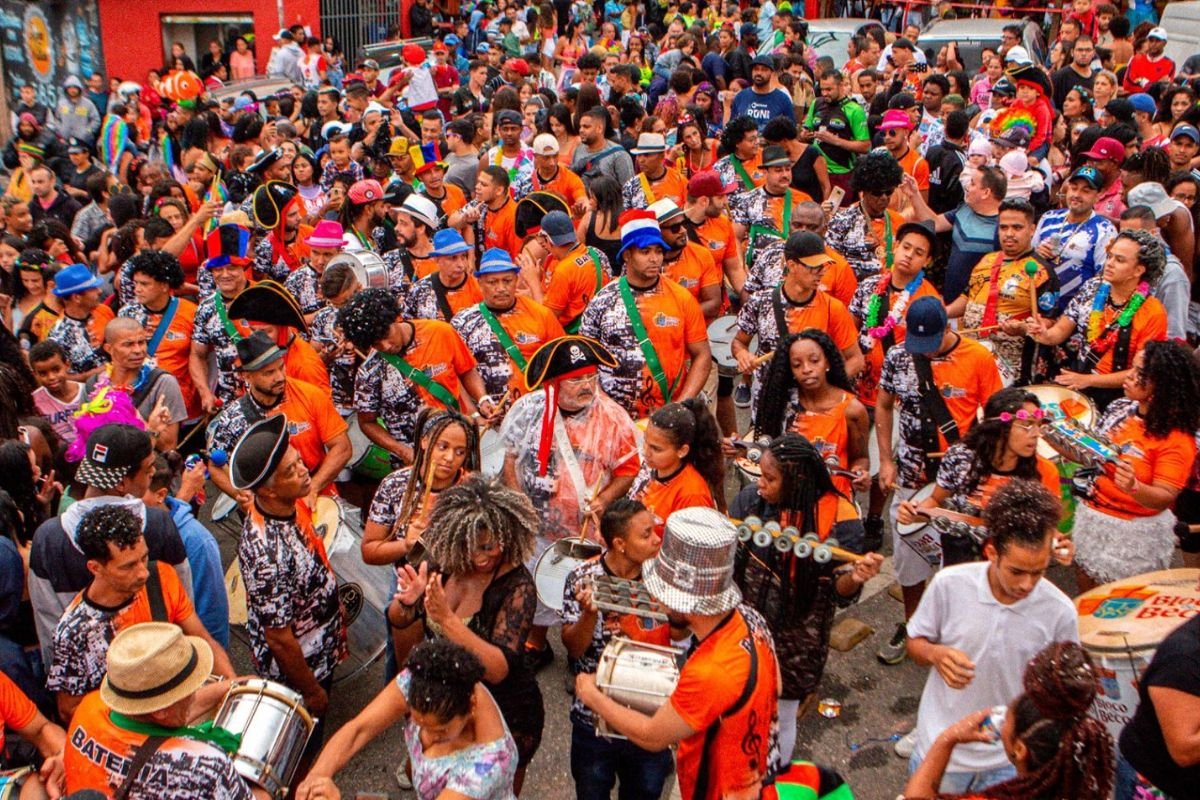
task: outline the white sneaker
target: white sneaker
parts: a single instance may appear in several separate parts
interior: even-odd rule
[[[402,763],[396,769],[394,775],[399,788],[405,791],[413,791],[413,786],[412,781],[407,773],[408,761],[406,756]]]
[[[897,741],[894,746],[894,751],[897,756],[904,759],[909,759],[914,752],[917,734],[915,728]]]

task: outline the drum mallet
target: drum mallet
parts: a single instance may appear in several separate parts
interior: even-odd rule
[[[1036,322],[1038,318],[1036,276],[1038,269],[1038,263],[1031,258],[1026,260],[1024,270],[1029,279],[1030,303],[1030,309],[1031,319]]]
[[[757,357],[753,360],[751,368],[754,369],[769,361],[774,357],[775,351],[771,350]]]

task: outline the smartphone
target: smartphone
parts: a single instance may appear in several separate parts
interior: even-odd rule
[[[832,206],[835,212],[840,207],[845,196],[845,190],[841,187],[836,186],[832,189],[828,199]]]

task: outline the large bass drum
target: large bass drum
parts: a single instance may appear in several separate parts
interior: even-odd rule
[[[237,752],[233,754],[234,767],[241,776],[279,800],[285,796],[298,767],[315,724],[313,719],[303,705],[301,696],[287,687],[271,681],[255,678],[239,678],[234,681],[214,719],[214,725],[241,736]]]
[[[679,653],[676,649],[639,642],[621,637],[613,637],[601,653],[596,674],[596,686],[604,694],[618,703],[647,715],[653,715],[668,699],[678,683],[680,671],[678,660]],[[624,738],[610,729],[597,714],[597,734],[604,736]]]

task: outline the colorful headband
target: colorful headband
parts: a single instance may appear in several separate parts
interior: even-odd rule
[[[998,420],[1004,423],[1010,423],[1016,420],[1022,421],[1039,420],[1045,419],[1046,415],[1043,409],[1039,408],[1031,412],[1024,409],[1014,412],[1003,412],[996,417],[989,418],[993,420]]]

